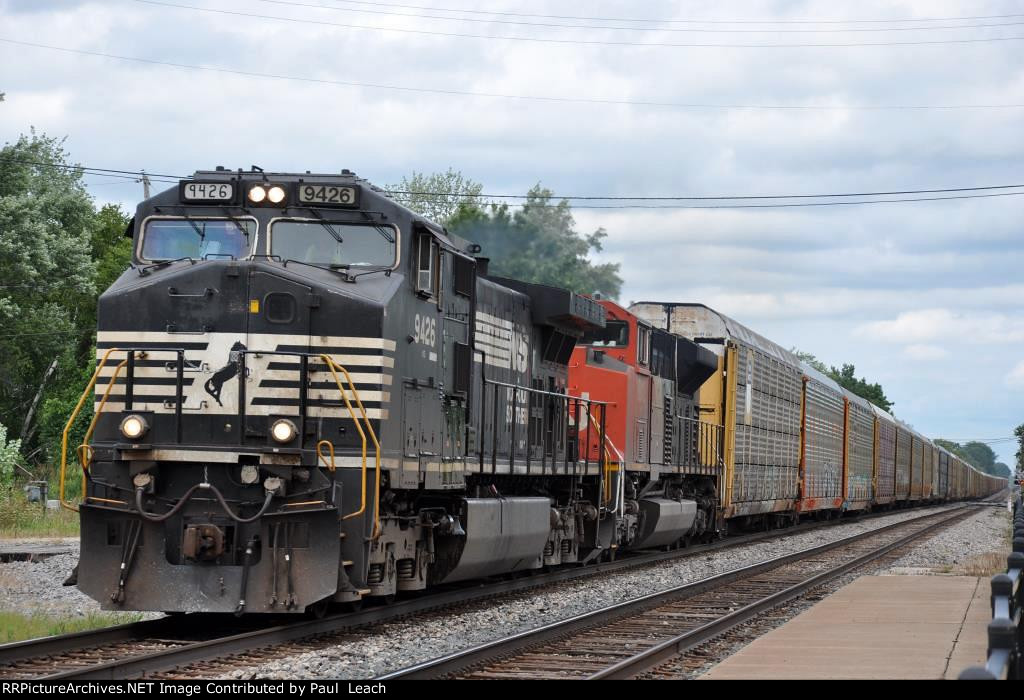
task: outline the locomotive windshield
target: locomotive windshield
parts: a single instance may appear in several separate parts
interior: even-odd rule
[[[244,219],[225,220],[224,219],[183,218],[151,219],[147,222],[143,234],[140,258],[147,261],[175,260],[185,258],[229,257],[237,259],[249,256],[252,236],[256,229],[255,221]]]
[[[285,260],[292,260],[306,263],[339,266],[377,266],[391,268],[396,262],[397,242],[397,230],[392,225],[358,224],[317,219],[313,220],[277,220],[272,223],[270,231],[270,254]]]
[[[604,347],[624,347],[629,345],[629,327],[628,322],[608,320],[604,328],[600,328],[586,332],[579,342],[580,345],[584,345]]]

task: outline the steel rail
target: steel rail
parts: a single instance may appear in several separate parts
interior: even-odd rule
[[[951,523],[965,518],[969,511],[950,516],[918,531],[868,552],[837,567],[816,574],[775,594],[767,596],[756,602],[736,610],[695,630],[678,635],[588,677],[588,680],[607,679],[629,679],[722,634],[736,626],[752,619],[764,612],[794,599],[828,581],[839,577]]]
[[[722,573],[708,578],[612,605],[476,646],[379,676],[375,680],[416,679],[436,678],[458,673],[489,661],[511,656],[546,643],[566,638],[575,633],[589,630],[674,601],[692,596],[860,541],[891,530],[912,525],[926,519],[947,516],[927,528],[856,559],[853,563],[816,575],[807,587],[814,587],[828,578],[839,575],[933,530],[975,512],[974,507],[960,505],[953,508],[877,528],[849,537]],[[717,621],[701,627],[710,638],[768,608],[783,602],[781,597],[770,603],[762,601],[729,615],[730,623],[719,626]],[[624,662],[592,676],[592,678],[627,678],[639,671],[630,672]],[[662,647],[675,649],[682,643],[676,637],[657,645],[660,654]],[[799,584],[783,592],[794,598],[806,589],[797,591]],[[634,657],[638,666],[642,663],[639,659],[646,651]],[[739,613],[746,610],[747,616],[740,619]],[[623,674],[616,668],[623,664]],[[695,640],[689,646],[701,643]]]
[[[124,657],[87,667],[80,666],[40,677],[49,680],[73,679],[106,680],[131,678],[147,672],[166,671],[185,664],[252,650],[313,636],[339,632],[398,619],[559,583],[608,574],[686,557],[789,536],[838,524],[860,522],[895,514],[889,511],[861,515],[855,518],[805,523],[792,527],[728,537],[721,541],[668,551],[641,552],[610,562],[599,562],[583,567],[570,568],[493,582],[462,584],[417,598],[358,611],[333,615],[317,620],[304,619],[200,641],[182,643],[175,647]],[[0,676],[4,676],[5,666],[20,662],[119,643],[156,638],[163,640],[182,635],[182,629],[207,628],[227,620],[225,616],[190,614],[122,625],[103,629],[22,641],[0,645]],[[866,531],[857,536],[863,538],[921,518],[917,518]],[[940,514],[964,509],[963,504],[957,504],[922,517],[935,517]],[[232,617],[229,626],[239,622]]]

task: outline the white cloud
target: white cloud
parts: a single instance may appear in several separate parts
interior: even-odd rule
[[[919,344],[916,344],[905,347],[903,352],[912,359],[925,361],[942,359],[949,356],[949,352],[945,349],[935,345]]]
[[[956,312],[943,308],[934,308],[900,313],[895,319],[871,322],[860,326],[856,329],[855,334],[874,340],[903,344],[917,344],[935,340],[972,344],[1010,344],[1024,342],[1024,318],[994,313],[972,313]]]
[[[1020,387],[1024,387],[1024,361],[1021,361],[1013,368],[1007,376],[1007,383],[1012,386]]]

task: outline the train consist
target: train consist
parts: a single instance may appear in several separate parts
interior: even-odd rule
[[[494,277],[477,247],[399,205],[353,173],[324,175],[207,170],[139,204],[128,233],[134,238],[133,266],[99,299],[96,373],[78,409],[94,393],[94,416],[77,451],[85,486],[81,504],[66,499],[62,465],[61,498],[80,512],[82,545],[77,585],[109,609],[254,613],[323,611],[330,602],[355,604],[443,583],[613,557],[620,550],[677,546],[722,535],[730,528],[786,525],[805,516],[979,497],[1005,487],[803,364],[782,348],[702,305],[643,303],[627,309],[557,288]]]

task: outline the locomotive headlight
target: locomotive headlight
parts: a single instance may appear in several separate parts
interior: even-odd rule
[[[142,437],[148,431],[149,427],[147,421],[141,416],[132,414],[123,419],[120,425],[120,431],[127,439],[135,440]]]
[[[285,198],[286,193],[283,187],[275,185],[269,188],[267,192],[267,198],[271,203],[278,204],[282,202]]]
[[[267,197],[267,189],[260,185],[255,185],[248,190],[248,199],[254,203],[262,203]]]
[[[298,432],[295,425],[292,421],[285,419],[279,419],[272,424],[271,433],[274,440],[280,443],[287,443],[293,440]]]

